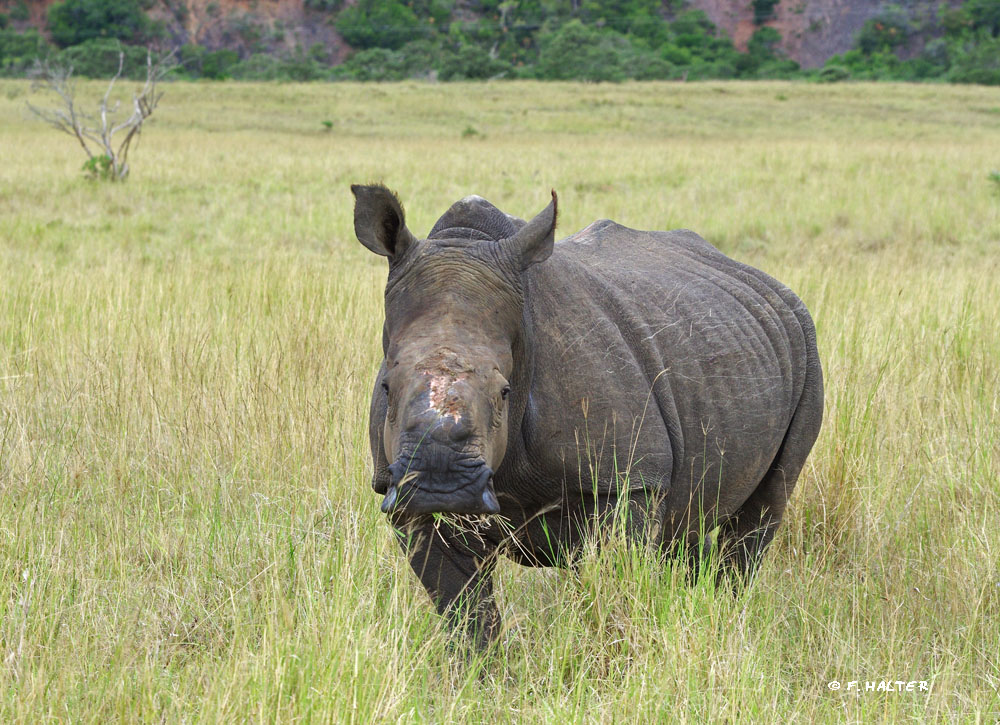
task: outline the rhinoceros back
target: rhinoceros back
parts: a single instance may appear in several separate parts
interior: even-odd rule
[[[533,456],[555,476],[561,476],[567,487],[654,489],[666,496],[668,507],[687,508],[695,495],[703,508],[725,517],[738,508],[770,468],[781,446],[801,398],[809,365],[817,365],[813,326],[801,301],[783,285],[762,272],[730,259],[691,231],[639,232],[603,219],[557,244],[550,260],[532,269],[529,294],[534,356],[530,429],[537,431]]]

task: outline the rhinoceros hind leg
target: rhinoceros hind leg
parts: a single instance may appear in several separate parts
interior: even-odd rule
[[[793,434],[796,427],[794,421],[792,427],[767,474],[750,496],[736,513],[721,525],[717,540],[722,565],[720,575],[736,573],[743,581],[749,581],[754,574],[781,521],[788,502],[815,437],[815,432],[806,440],[796,439]]]
[[[737,573],[745,582],[752,577],[783,516],[787,503],[820,430],[823,410],[823,385],[821,368],[815,353],[815,339],[811,322],[806,317],[805,329],[812,353],[806,367],[806,374],[803,392],[779,450],[766,475],[740,509],[721,526],[717,542],[722,558],[722,572]]]
[[[745,582],[752,578],[781,520],[786,503],[780,500],[784,485],[775,492],[772,481],[773,477],[785,480],[784,476],[770,474],[750,498],[736,514],[720,527],[717,543],[721,556],[720,576],[735,574]]]

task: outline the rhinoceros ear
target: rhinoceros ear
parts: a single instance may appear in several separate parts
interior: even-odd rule
[[[512,258],[522,271],[534,264],[545,261],[552,254],[554,243],[554,236],[557,220],[557,212],[558,204],[556,191],[552,190],[552,200],[546,208],[525,225],[514,235],[500,242],[504,252]]]
[[[369,249],[377,254],[388,257],[391,261],[404,252],[406,248],[414,242],[415,238],[406,227],[404,210],[396,195],[386,187],[379,185],[352,185],[351,190],[355,197],[354,223],[356,235],[360,242]]]

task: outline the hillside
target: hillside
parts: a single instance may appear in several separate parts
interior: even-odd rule
[[[325,61],[335,65],[347,57],[352,50],[334,27],[332,20],[340,6],[350,6],[356,1],[325,3],[333,12],[310,8],[325,6],[322,0],[233,0],[153,0],[148,9],[150,17],[161,22],[172,42],[196,44],[212,50],[229,47],[244,57],[255,51],[291,51],[321,46]],[[879,0],[779,0],[765,24],[781,34],[778,50],[805,68],[819,67],[832,55],[847,51],[863,25],[888,4]],[[689,0],[686,7],[704,11],[710,20],[731,38],[738,49],[743,51],[754,32],[762,26],[755,24],[754,4],[749,0]],[[45,30],[46,8],[58,0],[0,0],[0,12],[10,15],[16,27],[32,26]],[[452,15],[457,22],[483,20],[485,3],[464,0],[453,4]],[[933,18],[939,4],[933,0],[917,0],[906,3],[907,14],[916,21]],[[926,39],[917,34],[911,43],[918,50]]]

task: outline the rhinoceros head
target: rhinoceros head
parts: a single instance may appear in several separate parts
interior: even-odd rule
[[[557,209],[556,193],[545,210],[528,223],[509,217],[479,197],[468,197],[457,203],[440,219],[427,239],[418,240],[406,227],[403,207],[394,194],[383,186],[355,186],[355,231],[363,246],[389,259],[383,334],[384,367],[372,395],[385,397],[383,406],[373,403],[372,410],[386,411],[381,441],[388,467],[388,480],[375,488],[385,495],[381,509],[386,512],[413,514],[434,512],[497,513],[501,510],[492,479],[508,448],[509,421],[522,414],[527,400],[525,364],[524,269],[549,257],[553,248]]]

